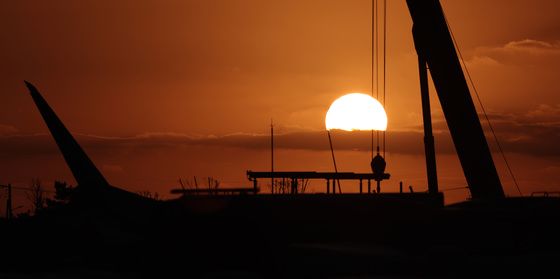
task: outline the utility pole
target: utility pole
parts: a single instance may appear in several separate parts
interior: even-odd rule
[[[9,220],[11,220],[13,216],[12,209],[12,188],[11,184],[8,184],[7,187],[8,194],[6,206],[6,218]]]
[[[12,219],[13,215],[12,200],[12,188],[11,184],[7,184],[9,185],[0,185],[0,188],[5,188],[7,189],[7,193],[6,212],[6,219],[8,220]]]
[[[273,124],[273,120],[271,119],[270,129],[271,133],[271,193],[274,194],[274,135]]]

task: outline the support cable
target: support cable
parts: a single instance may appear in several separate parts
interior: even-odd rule
[[[379,53],[378,49],[379,41],[378,35],[379,37],[378,26],[378,1],[374,0],[374,9],[375,13],[374,28],[374,35],[375,45],[374,49],[375,59],[374,57],[376,71],[374,75],[376,80],[375,87],[376,95],[376,99],[379,100],[379,82],[380,78],[379,73]],[[377,130],[376,133],[376,142],[377,150],[379,150],[380,137],[379,130]]]
[[[374,97],[375,79],[375,71],[376,61],[375,57],[376,49],[376,23],[375,25],[376,19],[376,5],[377,1],[376,0],[372,0],[371,13],[372,11],[371,24],[372,31],[371,46],[371,96]],[[375,157],[374,156],[374,131],[372,128],[371,133],[371,158]]]
[[[377,0],[373,0],[373,17],[372,15],[373,23],[373,35],[374,47],[372,48],[373,54],[373,58],[375,69],[376,70],[373,74],[373,78],[375,81],[375,95],[377,100],[379,100],[379,42],[379,32],[378,13]],[[377,149],[379,152],[379,130],[375,131],[376,139]],[[371,153],[373,159],[373,145],[372,147]],[[373,96],[373,86],[371,90]]]
[[[442,9],[445,22],[450,33],[455,47],[459,55],[459,57],[464,68],[468,79],[474,92],[478,102],[480,106],[486,121],[487,122],[494,139],[497,145],[499,151],[505,163],[507,169],[513,181],[520,196],[523,196],[517,181],[513,172],[510,166],[506,156],[495,132],[493,127],[487,114],[484,106],[481,100],[476,87],[473,81],[467,66],[464,60],[460,49],[457,41],[456,40],[450,25],[448,21],[444,11]]]
[[[383,107],[386,112],[386,85],[387,77],[386,79],[387,71],[386,60],[387,54],[386,56],[387,34],[387,2],[388,1],[384,0],[383,11],[383,45]],[[383,131],[383,157],[385,157],[386,145],[386,131]]]

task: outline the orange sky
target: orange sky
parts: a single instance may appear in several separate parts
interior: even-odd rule
[[[325,113],[332,101],[347,92],[371,93],[371,1],[319,1],[305,0],[273,1],[244,0],[184,1],[142,1],[9,1],[0,7],[0,31],[3,37],[0,52],[0,182],[24,186],[37,176],[48,184],[55,179],[73,180],[52,140],[44,135],[47,130],[23,85],[23,78],[34,83],[72,132],[77,133],[86,150],[112,183],[132,191],[151,190],[170,197],[168,190],[177,186],[177,177],[214,176],[227,185],[246,185],[245,171],[269,169],[268,126],[271,117],[278,124],[277,132],[285,135],[278,138],[277,169],[332,171],[331,162],[323,131]],[[557,80],[560,73],[560,25],[557,1],[478,0],[460,1],[441,1],[485,106],[489,112],[523,192],[528,194],[536,190],[560,191],[560,149],[556,144],[560,138],[560,86]],[[425,179],[420,130],[421,120],[416,60],[410,32],[411,22],[404,1],[389,0],[387,53],[388,171],[394,175],[386,187],[394,190],[400,180],[424,190]],[[442,188],[458,187],[465,184],[436,99],[432,99],[438,151],[438,169]],[[334,140],[340,169],[344,171],[368,171],[367,135],[335,135]],[[507,194],[517,195],[500,156],[494,156]],[[467,198],[467,191],[446,192],[447,202]]]

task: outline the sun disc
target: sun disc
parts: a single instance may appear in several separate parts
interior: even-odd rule
[[[330,106],[325,118],[326,129],[329,130],[338,129],[347,131],[364,130],[386,130],[387,126],[387,115],[381,103],[369,95],[361,93],[349,93],[335,100]]]

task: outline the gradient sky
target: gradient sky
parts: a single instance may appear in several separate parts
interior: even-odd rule
[[[330,103],[343,94],[353,92],[371,93],[371,3],[367,0],[339,1],[290,0],[276,1],[243,0],[179,1],[6,1],[0,5],[0,106],[0,184],[28,185],[37,176],[49,186],[56,178],[74,183],[72,177],[23,85],[24,78],[35,84],[112,184],[133,191],[151,191],[170,198],[169,190],[178,186],[177,179],[212,176],[222,181],[223,187],[247,185],[245,170],[269,170],[268,130],[271,117],[277,125],[276,169],[333,171],[324,128],[324,117]],[[479,93],[524,194],[536,191],[560,191],[560,93],[560,22],[557,15],[560,3],[554,0],[525,1],[511,0],[441,0],[443,6]],[[393,192],[401,180],[421,191],[426,189],[421,130],[421,114],[416,59],[410,31],[412,23],[404,1],[388,0],[387,91],[386,107],[389,118],[387,141],[388,172],[393,175],[383,188]],[[441,189],[449,189],[466,185],[437,100],[432,98]],[[335,133],[333,138],[340,171],[369,171],[368,135]],[[507,195],[518,195],[501,157],[495,152],[495,160]],[[467,190],[445,191],[447,203],[468,198]],[[496,151],[494,139],[488,137],[491,148]],[[321,191],[322,181],[313,189]]]

